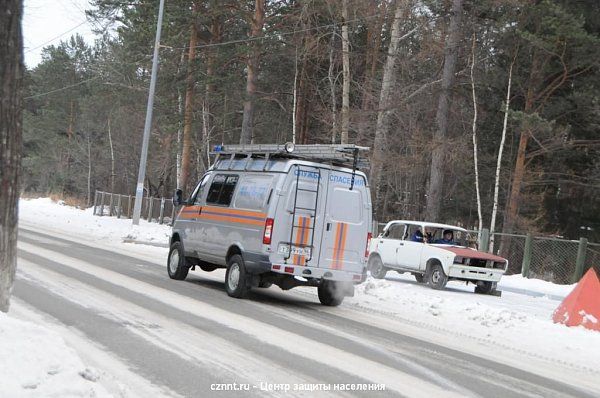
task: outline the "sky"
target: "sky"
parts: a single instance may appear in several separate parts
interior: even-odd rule
[[[66,40],[76,33],[80,34],[87,43],[93,43],[95,36],[92,31],[92,25],[86,21],[85,8],[91,8],[88,0],[24,0],[23,30],[25,63],[28,68],[34,68],[41,60],[41,54],[43,47],[58,43],[62,40]]]

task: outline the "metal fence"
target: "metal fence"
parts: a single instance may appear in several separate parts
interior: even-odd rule
[[[479,250],[489,251],[490,243],[493,239],[493,253],[508,259],[509,265],[508,274],[521,274],[526,277],[539,279],[560,284],[568,284],[575,283],[592,267],[600,268],[600,243],[589,242],[584,238],[577,240],[571,240],[549,237],[515,234],[495,233],[490,237],[489,231],[485,229],[480,232],[475,230],[468,231],[473,235],[480,236]],[[376,223],[374,229],[379,235],[386,223]]]
[[[135,199],[135,195],[123,195],[100,191],[96,191],[94,197],[93,214],[99,216],[114,216],[118,218],[132,218],[133,210]],[[150,222],[155,222],[161,224],[171,224],[175,217],[176,209],[170,198],[165,198],[143,197],[142,202],[141,218],[145,219]]]

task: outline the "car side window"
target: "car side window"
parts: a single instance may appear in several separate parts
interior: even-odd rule
[[[202,199],[204,188],[209,179],[209,175],[207,174],[208,175],[204,175],[200,181],[190,197],[189,203],[194,203],[192,204],[196,205],[200,204]]]
[[[395,239],[399,240],[403,239],[405,229],[405,225],[403,224],[393,224],[393,225],[389,227],[385,236],[386,238],[391,239]]]
[[[206,203],[215,204],[226,206],[230,205],[236,185],[240,176],[234,175],[219,174],[214,177],[208,192]]]

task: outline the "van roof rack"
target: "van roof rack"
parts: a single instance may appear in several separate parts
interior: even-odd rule
[[[300,145],[289,143],[283,144],[252,144],[230,145],[216,145],[210,154],[217,155],[216,163],[222,155],[229,155],[232,159],[238,155],[247,157],[258,156],[263,156],[267,159],[272,158],[292,158],[324,162],[353,168],[354,170],[368,168],[368,161],[366,157],[361,157],[361,153],[367,152],[369,147],[358,146],[353,144],[322,144]]]

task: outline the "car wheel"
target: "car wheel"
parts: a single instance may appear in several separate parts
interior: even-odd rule
[[[373,256],[369,261],[369,269],[372,276],[377,279],[381,279],[385,278],[387,271],[381,260],[378,256]]]
[[[447,275],[445,274],[443,269],[441,265],[437,263],[430,265],[427,275],[427,282],[432,289],[440,290],[444,288],[447,283],[448,279]]]
[[[321,303],[326,306],[339,306],[343,302],[344,296],[342,291],[337,286],[336,282],[330,281],[323,281],[318,287],[318,296]]]
[[[475,293],[480,294],[492,294],[496,287],[495,283],[491,282],[478,282],[478,283],[475,288]]]
[[[425,277],[424,275],[419,273],[414,273],[416,274],[413,274],[415,278],[418,283],[424,283],[425,281]]]
[[[169,253],[167,266],[168,274],[171,279],[179,280],[183,280],[187,277],[190,267],[187,262],[183,251],[183,247],[180,241],[175,241],[171,246]]]
[[[237,298],[242,298],[246,297],[249,290],[249,287],[247,282],[248,278],[243,259],[241,255],[233,255],[228,262],[225,278],[225,287],[228,295]]]

